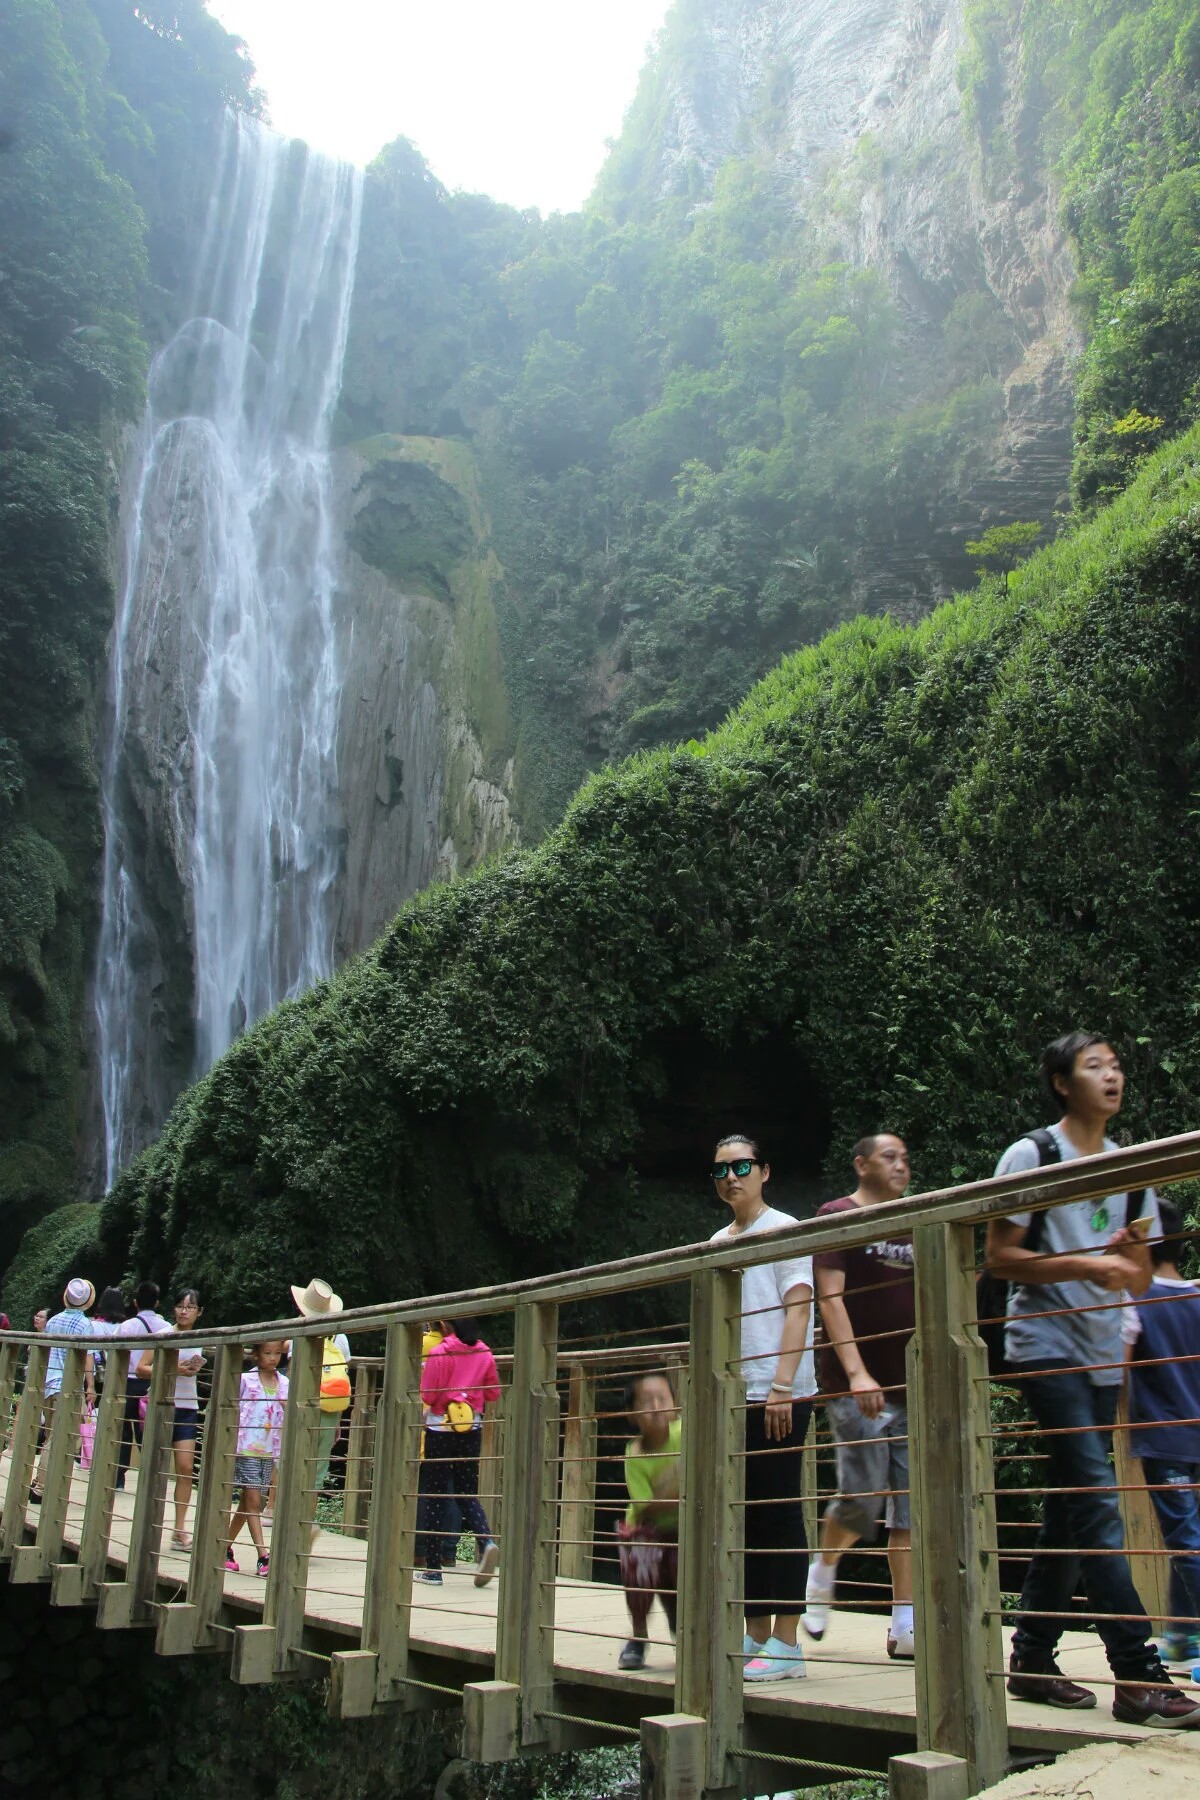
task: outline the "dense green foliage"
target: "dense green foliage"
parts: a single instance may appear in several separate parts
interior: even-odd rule
[[[94,865],[100,839],[94,763],[94,695],[113,604],[110,537],[115,496],[112,459],[120,427],[138,408],[148,349],[164,299],[156,283],[178,281],[195,208],[196,151],[226,100],[247,101],[248,65],[197,0],[161,8],[117,0],[9,0],[0,29],[2,151],[0,155],[0,633],[0,1116],[0,1264],[7,1261],[25,1225],[73,1193],[83,1082],[82,1008]]]
[[[773,163],[777,119],[764,117],[761,140],[726,163],[702,207],[681,196],[635,210],[611,169],[588,211],[545,221],[441,188],[409,144],[394,144],[370,170],[341,428],[346,437],[384,430],[470,436],[480,456],[499,555],[509,573],[508,674],[529,734],[544,738],[543,753],[523,758],[526,823],[536,831],[556,819],[583,774],[604,756],[713,726],[777,658],[856,609],[852,593],[874,546],[927,548],[932,508],[985,467],[1001,412],[999,378],[1019,354],[1013,330],[990,295],[966,291],[932,332],[915,334],[876,273],[829,259],[828,235],[799,223]],[[919,613],[930,603],[899,591],[897,604]],[[966,559],[937,551],[961,577]]]
[[[968,9],[972,43],[963,68],[963,85],[993,181],[1007,183],[1052,171],[1061,189],[1081,273],[1077,290],[1090,340],[1077,379],[1076,499],[1088,506],[1120,489],[1150,449],[1200,416],[1200,9],[1193,0],[1051,0],[1025,7],[1013,0],[973,0]]]
[[[643,754],[594,778],[544,844],[414,900],[376,947],[323,987],[263,1020],[177,1106],[159,1142],[123,1176],[103,1209],[105,1243],[139,1270],[199,1283],[218,1318],[279,1310],[284,1281],[317,1266],[356,1302],[495,1279],[707,1231],[702,1180],[681,1197],[635,1175],[647,1127],[694,1092],[697,1069],[715,1047],[730,1056],[731,1082],[765,1040],[792,1071],[788,1113],[830,1115],[829,1172],[863,1130],[887,1122],[910,1139],[921,1184],[979,1173],[1036,1109],[1031,1064],[1038,1043],[1076,1019],[1111,1030],[1132,1077],[1124,1127],[1135,1136],[1183,1125],[1200,1095],[1194,815],[1198,770],[1200,431],[1163,453],[1112,508],[1019,568],[912,628],[864,618],[782,663],[720,730],[701,743]],[[699,1172],[728,1104],[716,1093],[687,1153]]]

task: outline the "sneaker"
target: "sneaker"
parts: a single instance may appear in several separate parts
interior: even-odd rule
[[[751,1637],[749,1633],[744,1633],[742,1652],[743,1660],[750,1660],[759,1654],[763,1646]]]
[[[1168,1633],[1158,1646],[1163,1662],[1192,1663],[1200,1658],[1200,1636],[1186,1633]]]
[[[791,1678],[805,1678],[806,1668],[803,1654],[798,1645],[790,1645],[772,1635],[744,1667],[744,1677],[749,1682],[766,1682]]]
[[[1020,1699],[1064,1709],[1082,1710],[1095,1707],[1097,1703],[1094,1692],[1067,1679],[1051,1657],[1039,1668],[1023,1662],[1014,1655],[1010,1660],[1010,1670],[1007,1685],[1009,1693]]]
[[[1119,1682],[1115,1687],[1112,1714],[1120,1722],[1162,1729],[1200,1729],[1200,1703],[1175,1688],[1166,1670],[1159,1664],[1157,1668],[1149,1672],[1144,1683]]]
[[[433,1585],[443,1585],[443,1579],[441,1570],[427,1570],[417,1572],[415,1579],[420,1582]]]
[[[644,1668],[646,1655],[646,1644],[644,1640],[628,1640],[624,1646],[618,1657],[618,1667],[623,1670],[640,1670]]]
[[[474,1578],[475,1587],[485,1587],[493,1578],[497,1569],[500,1553],[498,1543],[490,1540],[482,1551]]]
[[[893,1660],[915,1660],[915,1639],[913,1631],[902,1631],[889,1632],[886,1642],[887,1656]]]
[[[227,1572],[240,1573],[240,1566],[234,1557],[232,1551],[229,1551],[224,1562],[224,1567]]]
[[[35,1487],[30,1489],[29,1498],[30,1504],[37,1505],[42,1504],[43,1496],[42,1491]]]
[[[266,1577],[269,1572],[269,1556],[266,1552],[258,1556],[256,1562],[256,1575],[260,1577]]]

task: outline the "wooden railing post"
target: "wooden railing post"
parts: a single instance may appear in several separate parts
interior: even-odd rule
[[[1127,1429],[1128,1404],[1122,1401],[1118,1428],[1113,1435],[1115,1476],[1131,1573],[1135,1586],[1150,1619],[1160,1623],[1171,1616],[1170,1589],[1170,1559],[1162,1554],[1163,1542],[1151,1496],[1146,1488],[1142,1460],[1131,1454],[1130,1434]]]
[[[197,1488],[186,1602],[166,1604],[160,1611],[156,1650],[161,1655],[178,1655],[221,1648],[224,1636],[217,1630],[222,1610],[238,1429],[243,1352],[239,1344],[221,1342],[215,1349],[211,1390],[204,1416],[200,1474]]]
[[[22,1353],[22,1346],[13,1342],[5,1342],[0,1348],[0,1450],[6,1449],[12,1420],[13,1399]]]
[[[516,1309],[513,1371],[507,1416],[504,1465],[505,1527],[501,1544],[495,1682],[479,1685],[465,1716],[464,1755],[473,1757],[472,1734],[510,1745],[513,1752],[547,1747],[553,1734],[542,1714],[552,1705],[553,1677],[556,1484],[559,1408],[556,1381],[558,1308],[551,1303],[526,1303]],[[503,1715],[504,1724],[498,1731],[494,1722]]]
[[[10,1560],[23,1539],[41,1417],[43,1393],[50,1350],[49,1345],[36,1345],[30,1350],[25,1381],[17,1411],[10,1452],[9,1475],[0,1525],[0,1560]]]
[[[690,1354],[684,1414],[675,1713],[706,1722],[703,1787],[715,1790],[735,1785],[741,1775],[731,1754],[739,1747],[743,1722],[742,1615],[745,1468],[744,1461],[744,1386],[736,1371],[740,1347],[741,1278],[737,1272],[710,1268],[691,1277]]]
[[[287,1410],[277,1474],[277,1493],[262,1625],[239,1627],[235,1633],[232,1671],[235,1681],[250,1684],[269,1681],[301,1669],[308,1572],[314,1535],[315,1483],[318,1454],[317,1435],[320,1423],[320,1387],[324,1340],[319,1334],[294,1338],[290,1360]]]
[[[131,1348],[121,1348],[119,1339],[106,1345],[103,1391],[98,1412],[91,1468],[89,1473],[78,1559],[73,1563],[57,1563],[52,1572],[51,1604],[58,1606],[78,1606],[96,1601],[107,1570],[108,1545],[115,1502],[115,1480],[121,1440],[123,1434],[126,1384]]]
[[[154,1351],[140,1457],[125,1580],[119,1583],[99,1583],[97,1625],[100,1629],[120,1629],[150,1622],[150,1607],[155,1598],[157,1566],[167,1490],[174,1411],[173,1399],[179,1352],[160,1343]]]
[[[361,1363],[354,1367],[353,1400],[349,1424],[344,1486],[342,1531],[347,1536],[366,1538],[373,1464],[371,1438],[377,1431],[377,1372],[374,1367]]]
[[[501,1543],[503,1536],[503,1464],[508,1395],[508,1389],[503,1387],[499,1400],[486,1408],[481,1436],[479,1495],[497,1541]]]
[[[592,1575],[598,1426],[595,1411],[595,1380],[579,1361],[569,1364],[568,1404],[565,1422],[560,1517],[559,1576],[588,1582]]]
[[[971,1224],[925,1223],[914,1229],[917,1329],[908,1350],[908,1389],[913,1525],[918,1748],[965,1761],[969,1793],[1000,1781],[1007,1766],[1007,1732],[999,1609],[1000,1603],[986,1351],[975,1330],[974,1232]]]
[[[54,1406],[48,1444],[45,1451],[42,1502],[39,1509],[35,1544],[14,1547],[10,1579],[16,1584],[48,1580],[52,1566],[61,1555],[82,1415],[85,1362],[90,1347],[83,1339],[66,1350],[61,1387]]]
[[[422,1329],[418,1324],[399,1324],[388,1329],[381,1397],[376,1411],[373,1496],[367,1542],[362,1630],[359,1650],[332,1654],[329,1710],[335,1717],[358,1717],[371,1713],[377,1705],[406,1704],[412,1696],[407,1687],[422,1415],[419,1393]]]

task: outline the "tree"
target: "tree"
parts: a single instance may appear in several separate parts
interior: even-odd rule
[[[1010,574],[1045,531],[1043,523],[1035,521],[1017,521],[1008,525],[989,527],[978,539],[966,541],[965,548],[967,554],[982,561],[998,563],[1004,578],[1004,586],[1007,593]]]

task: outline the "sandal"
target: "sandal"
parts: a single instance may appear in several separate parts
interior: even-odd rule
[[[187,1550],[191,1548],[192,1542],[192,1535],[185,1530],[183,1531],[173,1531],[171,1538],[172,1546],[180,1550]]]

